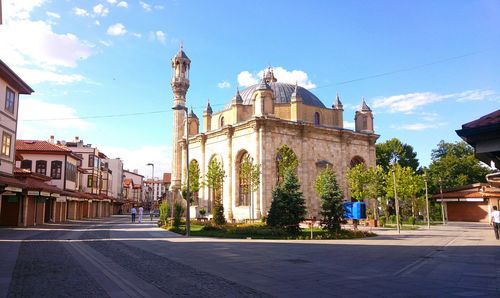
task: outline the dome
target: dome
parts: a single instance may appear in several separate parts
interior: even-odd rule
[[[284,103],[290,103],[292,94],[295,89],[295,85],[291,84],[275,82],[268,82],[269,87],[273,90],[274,95],[275,99],[275,103],[279,104]],[[306,89],[302,87],[298,86],[298,95],[302,98],[302,102],[306,105],[318,107],[325,108],[325,106],[318,97]],[[243,99],[243,104],[248,105],[252,105],[252,96],[254,92],[259,88],[260,84],[256,84],[249,87],[240,92],[241,96]]]

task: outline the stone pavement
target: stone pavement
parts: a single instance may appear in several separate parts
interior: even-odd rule
[[[416,230],[403,230],[399,236],[394,230],[374,229],[378,237],[357,240],[297,241],[273,240],[236,240],[205,238],[187,238],[159,229],[147,219],[143,224],[130,224],[127,217],[115,217],[98,221],[74,221],[64,225],[52,225],[29,229],[0,229],[0,296],[16,297],[53,296],[109,297],[168,297],[172,296],[213,297],[260,297],[271,296],[284,297],[381,296],[385,297],[472,296],[500,297],[500,241],[495,240],[491,228],[485,224],[471,223],[455,223]]]

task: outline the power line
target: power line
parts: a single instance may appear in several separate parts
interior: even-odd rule
[[[385,76],[389,76],[397,73],[406,72],[430,66],[464,58],[482,53],[481,51],[478,51],[456,56],[445,58],[427,63],[417,65],[386,72],[370,75],[358,78],[324,85],[311,88],[308,90],[318,89],[347,84],[371,79]],[[86,116],[78,117],[56,118],[25,119],[19,121],[31,122],[42,121],[62,121],[66,120],[89,119],[96,119],[113,118],[133,116],[147,115],[165,113],[169,110],[159,110],[157,111],[152,111],[132,113],[117,114],[99,115]],[[212,104],[212,106],[223,106],[227,104]],[[195,109],[202,108],[202,106],[194,107]]]

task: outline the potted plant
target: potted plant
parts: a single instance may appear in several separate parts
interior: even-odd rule
[[[206,214],[206,210],[204,208],[200,208],[199,213],[201,218],[204,218]]]

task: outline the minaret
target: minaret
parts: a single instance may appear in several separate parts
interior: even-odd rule
[[[171,86],[174,94],[173,103],[173,107],[178,105],[184,107],[186,106],[186,94],[189,87],[189,73],[191,61],[184,52],[182,44],[181,45],[179,51],[172,59],[172,71],[173,73],[171,81]],[[181,186],[182,166],[182,149],[179,141],[183,139],[185,127],[184,128],[185,116],[185,110],[173,110],[173,133],[172,156],[172,170],[171,191],[177,193]]]
[[[210,102],[208,99],[207,105],[203,113],[203,117],[204,131],[205,133],[210,131],[211,130],[212,112],[213,114],[212,108],[210,104]]]

